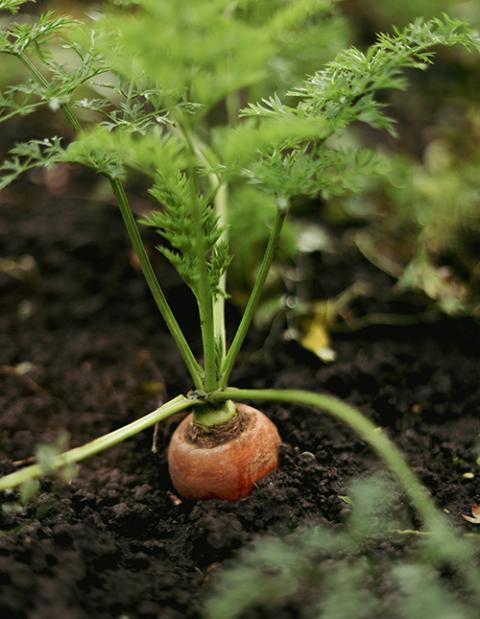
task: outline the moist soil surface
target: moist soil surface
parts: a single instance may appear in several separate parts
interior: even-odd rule
[[[176,498],[167,473],[165,447],[178,419],[162,424],[157,437],[158,455],[151,453],[152,431],[147,431],[81,464],[71,483],[43,480],[38,497],[21,512],[5,510],[0,516],[0,618],[64,619],[201,617],[204,598],[221,566],[259,534],[283,535],[306,523],[341,526],[350,508],[338,497],[347,493],[349,480],[382,469],[376,457],[350,430],[322,414],[291,406],[267,403],[262,408],[275,422],[283,439],[280,470],[259,482],[253,494],[235,504],[218,501],[193,503]],[[32,256],[19,278],[0,272],[0,474],[15,471],[43,443],[52,443],[65,431],[72,447],[112,430],[156,408],[160,401],[189,389],[188,378],[132,258],[117,211],[109,205],[86,205],[82,200],[47,199],[38,187],[26,208],[11,193],[0,207],[1,256],[15,258]],[[396,441],[439,505],[456,526],[475,529],[460,518],[479,497],[478,478],[480,388],[478,361],[480,330],[473,321],[443,319],[435,323],[405,327],[373,327],[335,337],[336,361],[327,365],[292,342],[277,340],[270,349],[261,351],[263,334],[253,334],[232,377],[232,385],[254,388],[299,388],[334,394],[357,406]],[[378,286],[391,285],[353,253],[346,261],[318,266],[318,294],[336,294],[361,276]],[[198,342],[196,323],[190,319],[191,299],[181,292],[165,263],[158,264],[186,331]],[[4,504],[16,500],[13,495],[2,498]]]

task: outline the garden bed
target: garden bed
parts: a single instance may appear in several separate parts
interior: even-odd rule
[[[68,486],[44,480],[40,495],[24,512],[0,515],[0,616],[73,619],[113,617],[199,617],[205,595],[224,561],[261,533],[282,535],[305,523],[341,524],[351,508],[338,497],[346,494],[349,480],[381,468],[375,456],[351,431],[317,413],[291,406],[268,404],[262,408],[276,422],[283,440],[280,470],[260,482],[253,495],[235,504],[216,501],[193,503],[176,498],[168,477],[164,447],[176,421],[159,429],[158,455],[151,454],[152,432],[148,431],[80,465],[77,476]],[[30,457],[39,443],[52,443],[62,429],[67,431],[74,446],[114,429],[156,408],[160,400],[189,388],[188,377],[132,259],[118,213],[111,206],[87,205],[81,200],[47,199],[38,188],[30,191],[31,206],[18,205],[15,192],[4,198],[0,220],[0,250],[3,257],[33,256],[36,266],[22,282],[0,272],[0,438],[0,474],[15,470],[14,461]],[[264,335],[254,333],[232,378],[233,386],[298,388],[333,393],[357,406],[379,425],[386,428],[454,525],[462,526],[462,516],[478,498],[479,411],[480,401],[478,362],[480,330],[472,320],[444,320],[432,324],[407,327],[375,327],[335,337],[336,361],[327,366],[292,342],[277,341],[272,350],[259,355]],[[325,274],[334,295],[359,274],[378,282],[377,273],[356,255],[350,264],[331,265]],[[170,294],[185,330],[196,331],[188,320],[190,299],[178,291],[169,270]]]

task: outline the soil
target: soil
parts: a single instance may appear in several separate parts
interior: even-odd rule
[[[151,452],[152,432],[146,432],[82,464],[70,484],[44,480],[38,497],[22,512],[6,511],[0,517],[0,618],[7,619],[165,618],[170,619],[201,617],[204,597],[221,566],[259,534],[283,534],[307,522],[341,526],[350,508],[338,497],[347,493],[349,480],[382,468],[372,452],[346,428],[322,415],[294,406],[267,404],[262,409],[276,422],[283,440],[280,470],[259,482],[254,494],[235,504],[219,501],[192,503],[175,497],[166,470],[165,444],[178,419],[160,426],[157,456]],[[32,187],[27,207],[10,192],[0,206],[1,256],[8,257],[32,256],[35,265],[19,280],[0,272],[0,473],[10,473],[33,454],[38,443],[51,443],[65,430],[72,445],[78,445],[153,410],[161,399],[189,389],[187,376],[135,266],[117,213],[112,206],[50,197],[39,187]],[[475,529],[460,518],[479,497],[479,365],[480,328],[473,321],[444,319],[433,324],[404,327],[372,327],[334,338],[337,360],[327,366],[294,343],[277,340],[272,349],[258,355],[264,334],[253,334],[231,380],[234,385],[255,388],[292,387],[332,393],[359,407],[396,441],[441,508],[446,511],[454,524]],[[378,284],[378,274],[356,254],[347,260],[322,267],[319,289],[336,294],[360,275]],[[190,319],[191,299],[180,290],[164,263],[158,262],[184,327],[196,339],[197,324]]]

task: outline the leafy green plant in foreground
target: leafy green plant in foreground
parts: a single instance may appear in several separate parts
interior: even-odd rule
[[[405,541],[415,532],[402,528],[392,488],[381,479],[375,478],[355,482],[349,493],[351,508],[344,529],[335,531],[323,526],[305,527],[283,537],[262,537],[240,552],[239,556],[221,568],[211,588],[204,610],[204,616],[210,619],[234,619],[240,617],[293,616],[301,618],[320,617],[328,619],[421,619],[426,616],[442,619],[474,619],[477,615],[480,596],[480,581],[472,583],[469,591],[458,567],[465,563],[465,548],[473,546],[477,556],[480,549],[477,538],[453,540],[441,532],[414,537],[415,543],[406,547]],[[446,563],[438,549],[449,544],[450,577],[444,578]]]
[[[76,134],[66,146],[57,137],[17,145],[0,168],[2,188],[30,168],[68,162],[84,164],[108,178],[149,288],[190,373],[194,389],[120,429],[55,457],[48,470],[65,467],[103,450],[180,411],[192,408],[195,427],[211,434],[236,419],[234,401],[249,400],[284,401],[320,409],[348,424],[380,454],[428,525],[439,521],[430,499],[394,445],[360,412],[330,396],[298,391],[236,389],[229,386],[229,378],[259,302],[292,201],[299,196],[340,195],[356,189],[357,175],[382,173],[384,159],[374,151],[345,148],[342,139],[351,124],[359,122],[394,134],[394,124],[376,95],[385,89],[405,89],[405,69],[426,69],[433,59],[433,46],[459,44],[471,50],[480,48],[479,35],[464,23],[446,16],[426,22],[420,20],[393,34],[383,34],[365,53],[354,47],[340,52],[332,62],[281,96],[263,91],[274,79],[274,60],[282,57],[284,41],[298,26],[332,10],[332,2],[307,1],[276,4],[268,14],[251,10],[249,1],[233,5],[225,0],[177,1],[142,0],[97,18],[88,34],[73,21],[47,14],[37,22],[12,23],[0,36],[0,51],[18,59],[31,75],[30,80],[10,91],[0,121],[28,113],[43,105],[63,112]],[[239,191],[248,186],[276,205],[269,240],[240,323],[230,344],[226,341],[224,311],[227,271],[231,258],[228,241],[228,191]],[[196,358],[171,309],[152,266],[123,186],[129,170],[148,178],[158,207],[141,222],[156,229],[164,242],[159,247],[191,289],[198,306],[203,349],[203,363]],[[39,463],[0,479],[0,490],[16,487],[43,474]],[[223,125],[212,121],[220,108],[229,120]],[[261,96],[257,103],[243,104],[245,93]],[[2,1],[0,8],[14,10],[20,2]],[[55,41],[62,40],[61,54]]]

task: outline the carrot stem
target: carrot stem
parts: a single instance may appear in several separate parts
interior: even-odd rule
[[[201,400],[189,398],[179,395],[152,412],[114,431],[54,457],[49,465],[49,473],[60,470],[69,465],[74,464],[109,448],[129,438],[178,412],[203,403]],[[45,474],[39,464],[35,464],[0,478],[0,490],[9,490],[21,485],[27,481],[41,477]]]
[[[234,364],[251,324],[252,320],[263,290],[278,244],[283,224],[288,212],[288,203],[284,200],[279,200],[275,220],[270,235],[268,244],[253,288],[248,301],[239,326],[225,358],[222,368],[220,379],[220,385],[225,386],[228,381]]]

